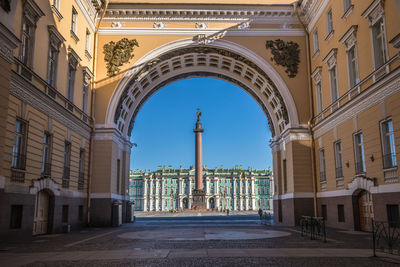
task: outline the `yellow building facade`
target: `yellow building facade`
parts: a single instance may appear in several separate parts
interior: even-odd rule
[[[54,233],[87,225],[118,225],[131,220],[131,204],[128,193],[129,168],[132,144],[130,138],[136,116],[142,106],[157,90],[174,81],[191,77],[214,77],[236,84],[251,95],[266,115],[273,136],[274,210],[276,223],[296,225],[302,215],[324,216],[328,226],[369,231],[370,219],[390,220],[399,215],[400,196],[399,169],[400,81],[399,77],[400,17],[400,1],[369,0],[335,1],[322,0],[284,1],[232,1],[228,0],[200,1],[152,1],[50,0],[4,1],[0,9],[1,68],[0,141],[0,231],[1,235]],[[125,62],[119,52],[132,48],[134,56]]]

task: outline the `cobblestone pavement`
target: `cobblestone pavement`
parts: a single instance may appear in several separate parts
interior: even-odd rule
[[[372,258],[372,244],[371,235],[367,233],[327,229],[327,235],[328,239],[326,243],[300,236],[300,228],[275,225],[267,226],[260,224],[258,216],[249,214],[228,216],[220,214],[207,214],[207,216],[189,216],[185,215],[177,216],[171,216],[163,214],[164,218],[151,216],[138,218],[136,222],[115,228],[88,228],[66,234],[48,235],[28,238],[24,240],[16,240],[0,241],[0,266],[147,266],[333,266],[398,266],[399,260],[382,257]]]

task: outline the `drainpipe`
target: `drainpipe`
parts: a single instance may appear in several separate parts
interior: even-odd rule
[[[315,142],[313,134],[313,128],[312,130],[313,122],[314,107],[313,96],[312,85],[310,77],[311,77],[311,63],[310,65],[311,58],[309,53],[310,49],[310,40],[309,34],[307,30],[298,13],[298,2],[293,3],[294,11],[299,21],[306,36],[306,47],[307,69],[307,78],[309,87],[310,111],[310,118],[308,122],[308,131],[311,138],[311,155],[312,173],[313,191],[313,195],[314,217],[318,216],[317,215],[317,181],[316,173],[315,150]]]
[[[90,218],[91,198],[91,184],[93,169],[93,145],[95,121],[94,111],[95,95],[95,85],[96,69],[97,51],[98,33],[101,22],[104,16],[108,6],[109,1],[105,0],[100,18],[96,26],[94,35],[93,54],[93,67],[92,65],[93,75],[91,85],[92,92],[91,95],[91,115],[93,122],[93,126],[91,131],[89,147],[90,154],[89,159],[88,187],[87,192],[87,223],[89,227],[90,222],[91,216]],[[97,17],[99,13],[96,14]]]

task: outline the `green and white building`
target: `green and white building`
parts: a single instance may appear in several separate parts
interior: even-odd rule
[[[236,167],[233,169],[208,169],[204,166],[204,186],[206,193],[207,209],[223,211],[228,209],[231,210],[257,210],[260,208],[266,210],[272,210],[273,179],[271,170],[255,170],[251,168],[244,170],[240,167]],[[131,200],[135,201],[135,209],[143,211],[166,211],[191,209],[192,201],[192,191],[195,185],[195,168],[185,169],[172,169],[172,167],[159,167],[157,171],[138,170],[134,171],[130,171],[130,187],[129,191]]]

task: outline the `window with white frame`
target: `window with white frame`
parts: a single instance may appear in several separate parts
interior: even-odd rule
[[[335,156],[335,162],[336,178],[340,178],[343,177],[343,173],[342,156],[342,146],[340,141],[338,141],[334,144]]]
[[[320,154],[319,152],[320,158],[320,182],[325,182],[326,180],[326,175],[325,158],[325,153],[324,149],[320,149]]]
[[[57,70],[58,62],[59,51],[61,43],[65,40],[57,30],[55,26],[54,25],[50,25],[48,26],[49,34],[49,47],[48,60],[47,77],[47,81],[51,86],[56,87]]]
[[[317,108],[317,112],[318,114],[322,112],[323,108],[322,95],[322,91],[321,82],[318,82],[316,85],[316,96]]]
[[[385,30],[385,27],[383,18],[381,18],[373,25],[372,26],[372,36],[374,52],[374,57],[375,69],[376,69],[383,65],[387,60],[387,54]]]
[[[67,95],[67,99],[72,102],[73,102],[74,98],[74,89],[75,81],[76,67],[75,67],[71,64],[69,64],[68,67],[67,82],[68,80]]]
[[[60,0],[53,0],[53,1],[52,5],[58,10],[60,10]]]
[[[356,47],[354,44],[347,52],[348,66],[349,71],[349,75],[350,89],[359,83],[358,69],[357,56],[356,51]]]
[[[329,9],[327,13],[326,14],[327,36],[331,34],[333,31],[333,22],[332,13],[332,9]]]
[[[85,52],[87,52],[90,56],[91,50],[91,34],[89,30],[87,28],[86,30],[86,37],[85,48]]]
[[[349,9],[349,7],[350,9],[352,5],[352,1],[350,0],[344,0],[344,12],[346,13]]]
[[[335,64],[331,69],[329,69],[330,80],[331,94],[331,102],[333,103],[337,100],[339,95],[338,91],[337,78],[337,68]]]
[[[73,6],[72,11],[71,26],[71,31],[76,34],[77,34],[77,20],[78,14],[75,8]]]
[[[30,66],[31,65],[32,47],[33,38],[32,36],[34,29],[33,25],[28,22],[29,21],[24,21],[22,25],[22,29],[21,48],[20,60],[26,65]]]
[[[392,168],[397,166],[395,143],[393,127],[393,123],[392,119],[389,119],[382,122],[381,125],[382,146],[383,158],[383,166],[385,169],[388,168]]]
[[[14,132],[14,139],[12,153],[12,158],[11,167],[15,169],[25,169],[26,159],[25,161],[25,156],[27,140],[27,124],[24,120],[17,118],[15,123]]]
[[[363,137],[362,133],[356,133],[354,136],[354,141],[355,161],[355,168],[356,174],[360,174],[365,172],[365,161],[364,152],[363,141]]]
[[[42,176],[50,176],[51,168],[51,134],[47,132],[45,132],[43,140],[42,162],[42,169],[41,167]]]
[[[313,34],[313,42],[314,54],[318,52],[319,50],[318,36],[318,32],[316,29]]]

